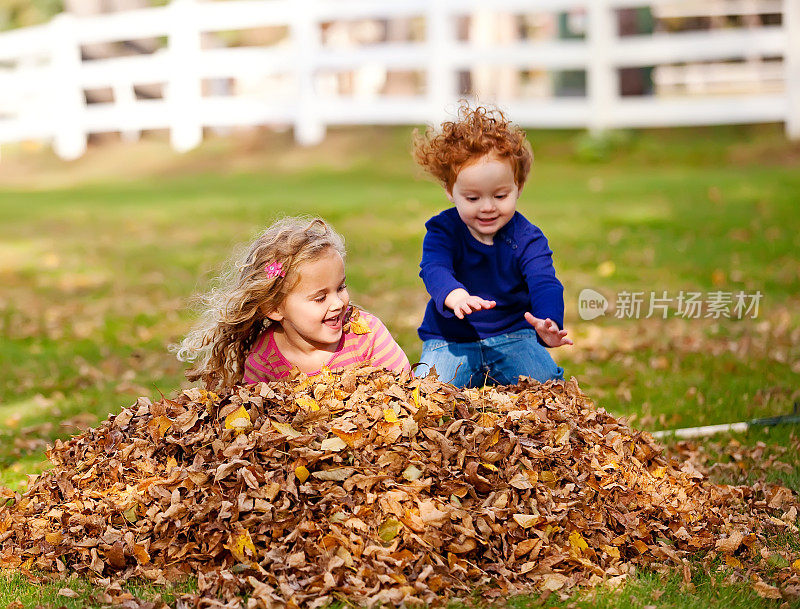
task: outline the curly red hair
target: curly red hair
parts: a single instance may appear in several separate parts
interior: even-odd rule
[[[500,109],[481,106],[471,109],[468,104],[462,104],[459,108],[457,120],[444,122],[439,131],[430,126],[423,135],[415,129],[413,156],[418,164],[444,186],[450,193],[459,171],[475,160],[488,154],[507,160],[511,163],[516,184],[521,189],[526,182],[533,160],[533,153],[523,130],[509,121]]]

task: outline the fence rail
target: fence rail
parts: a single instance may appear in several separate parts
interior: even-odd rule
[[[484,0],[230,0],[223,2],[175,0],[166,6],[81,18],[63,13],[47,24],[0,34],[0,144],[29,140],[50,140],[59,156],[76,159],[85,151],[88,133],[115,131],[132,134],[149,129],[169,129],[174,148],[185,151],[201,143],[204,128],[286,123],[294,126],[296,140],[307,145],[321,141],[329,124],[416,124],[438,121],[459,97],[458,74],[475,69],[578,70],[586,72],[586,95],[577,97],[512,98],[491,100],[508,109],[515,121],[526,126],[588,128],[594,131],[620,127],[667,126],[782,121],[789,137],[800,138],[800,0],[783,0],[781,25],[712,31],[619,36],[615,16],[616,9],[667,4],[665,0],[496,0],[490,4],[493,13],[520,14],[586,10],[586,38],[557,40],[523,40],[497,47],[456,37],[456,18],[488,10]],[[783,90],[775,93],[678,97],[657,96],[621,97],[618,69],[745,59],[766,56],[782,62]],[[405,96],[323,96],[320,92],[320,74],[376,67],[382,70],[408,70],[425,74],[427,85],[422,93]],[[322,24],[349,20],[414,18],[424,22],[424,37],[421,41],[380,43],[337,49],[322,43]],[[213,32],[249,30],[269,26],[285,27],[288,33],[285,41],[271,46],[203,48],[203,36]],[[166,39],[166,45],[154,53],[92,60],[82,59],[82,46],[153,38]],[[281,86],[261,85],[260,93],[203,91],[209,81],[252,83],[272,78]],[[112,89],[113,102],[86,104],[85,90]],[[163,88],[162,99],[140,99],[134,88],[155,84]]]

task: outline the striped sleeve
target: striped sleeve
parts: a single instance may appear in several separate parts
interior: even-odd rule
[[[373,366],[383,368],[395,372],[399,372],[410,369],[410,364],[407,357],[383,323],[375,316],[365,312],[362,313],[372,330],[370,334],[371,340],[369,355]]]

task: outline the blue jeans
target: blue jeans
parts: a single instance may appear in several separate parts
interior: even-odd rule
[[[424,341],[419,365],[415,371],[415,376],[426,376],[434,365],[439,379],[459,387],[478,387],[488,384],[512,385],[518,382],[520,375],[528,376],[542,382],[552,379],[563,379],[564,370],[556,364],[550,355],[548,349],[538,343],[536,331],[532,329],[525,329],[472,342],[460,343],[434,339]]]

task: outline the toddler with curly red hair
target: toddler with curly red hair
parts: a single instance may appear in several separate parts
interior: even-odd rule
[[[563,369],[556,365],[546,348],[573,344],[563,327],[563,286],[556,277],[548,242],[541,230],[516,210],[517,201],[530,171],[533,155],[523,130],[509,122],[500,110],[480,106],[472,110],[466,103],[460,107],[457,120],[443,123],[440,129],[429,128],[424,134],[414,133],[414,159],[443,186],[451,207],[427,221],[420,274],[430,295],[423,322],[418,331],[423,347],[418,375],[435,368],[440,378],[461,387],[517,383],[521,375],[542,381],[563,378]]]

